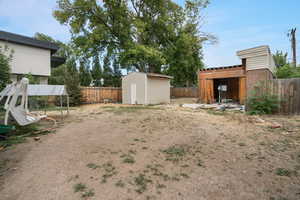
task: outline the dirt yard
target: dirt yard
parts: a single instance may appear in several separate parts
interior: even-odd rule
[[[177,104],[172,105],[141,107],[126,107],[118,105],[95,105],[85,106],[73,111],[55,133],[41,136],[39,142],[29,137],[26,142],[1,151],[0,156],[0,200],[65,200],[86,199],[109,200],[220,200],[295,200],[300,199],[300,117],[252,117],[239,113],[226,113],[213,111],[184,109]]]

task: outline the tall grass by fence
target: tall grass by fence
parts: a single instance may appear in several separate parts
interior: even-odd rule
[[[198,98],[198,88],[196,87],[173,87],[175,88],[171,88],[171,96],[172,98],[189,97]]]
[[[122,88],[108,87],[82,87],[81,90],[82,99],[82,103],[101,103],[105,102],[105,101],[114,103],[121,102],[122,102]]]
[[[280,104],[278,112],[281,114],[300,114],[300,80],[299,78],[296,78],[292,79],[276,79],[264,82],[265,85],[268,89],[271,95],[272,94],[278,96],[278,98],[280,102]],[[264,92],[265,88],[255,88],[262,91],[259,92]]]

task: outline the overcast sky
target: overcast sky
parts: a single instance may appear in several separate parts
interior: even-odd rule
[[[269,45],[272,51],[282,50],[290,53],[290,46],[289,41],[286,35],[289,29],[293,27],[300,28],[300,0],[212,0],[210,5],[204,12],[205,20],[201,31],[211,33],[218,37],[219,42],[214,45],[205,45],[204,52],[205,64],[210,67],[224,66],[238,64],[241,62],[236,55],[236,51],[261,45]],[[0,0],[0,30],[31,36],[36,32],[44,33],[63,41],[69,41],[69,32],[67,27],[60,25],[52,16],[52,12],[56,5],[56,0]],[[177,3],[182,4],[185,0],[175,0]],[[298,55],[300,55],[300,50],[298,47]]]

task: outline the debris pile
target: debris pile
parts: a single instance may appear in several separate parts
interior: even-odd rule
[[[231,103],[224,103],[220,104],[184,104],[181,106],[185,108],[198,109],[208,109],[224,111],[226,110],[233,111],[245,111],[245,107],[246,106],[237,104]]]

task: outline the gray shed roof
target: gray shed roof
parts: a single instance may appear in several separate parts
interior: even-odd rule
[[[54,54],[59,48],[59,46],[57,44],[50,42],[38,40],[34,38],[16,34],[3,31],[0,30],[0,40],[14,43],[19,44],[45,49],[51,50],[51,53]]]
[[[173,79],[173,77],[171,76],[166,75],[162,74],[154,73],[146,73],[147,77],[156,77],[160,78]]]
[[[67,96],[68,94],[64,85],[28,85],[28,96]]]

